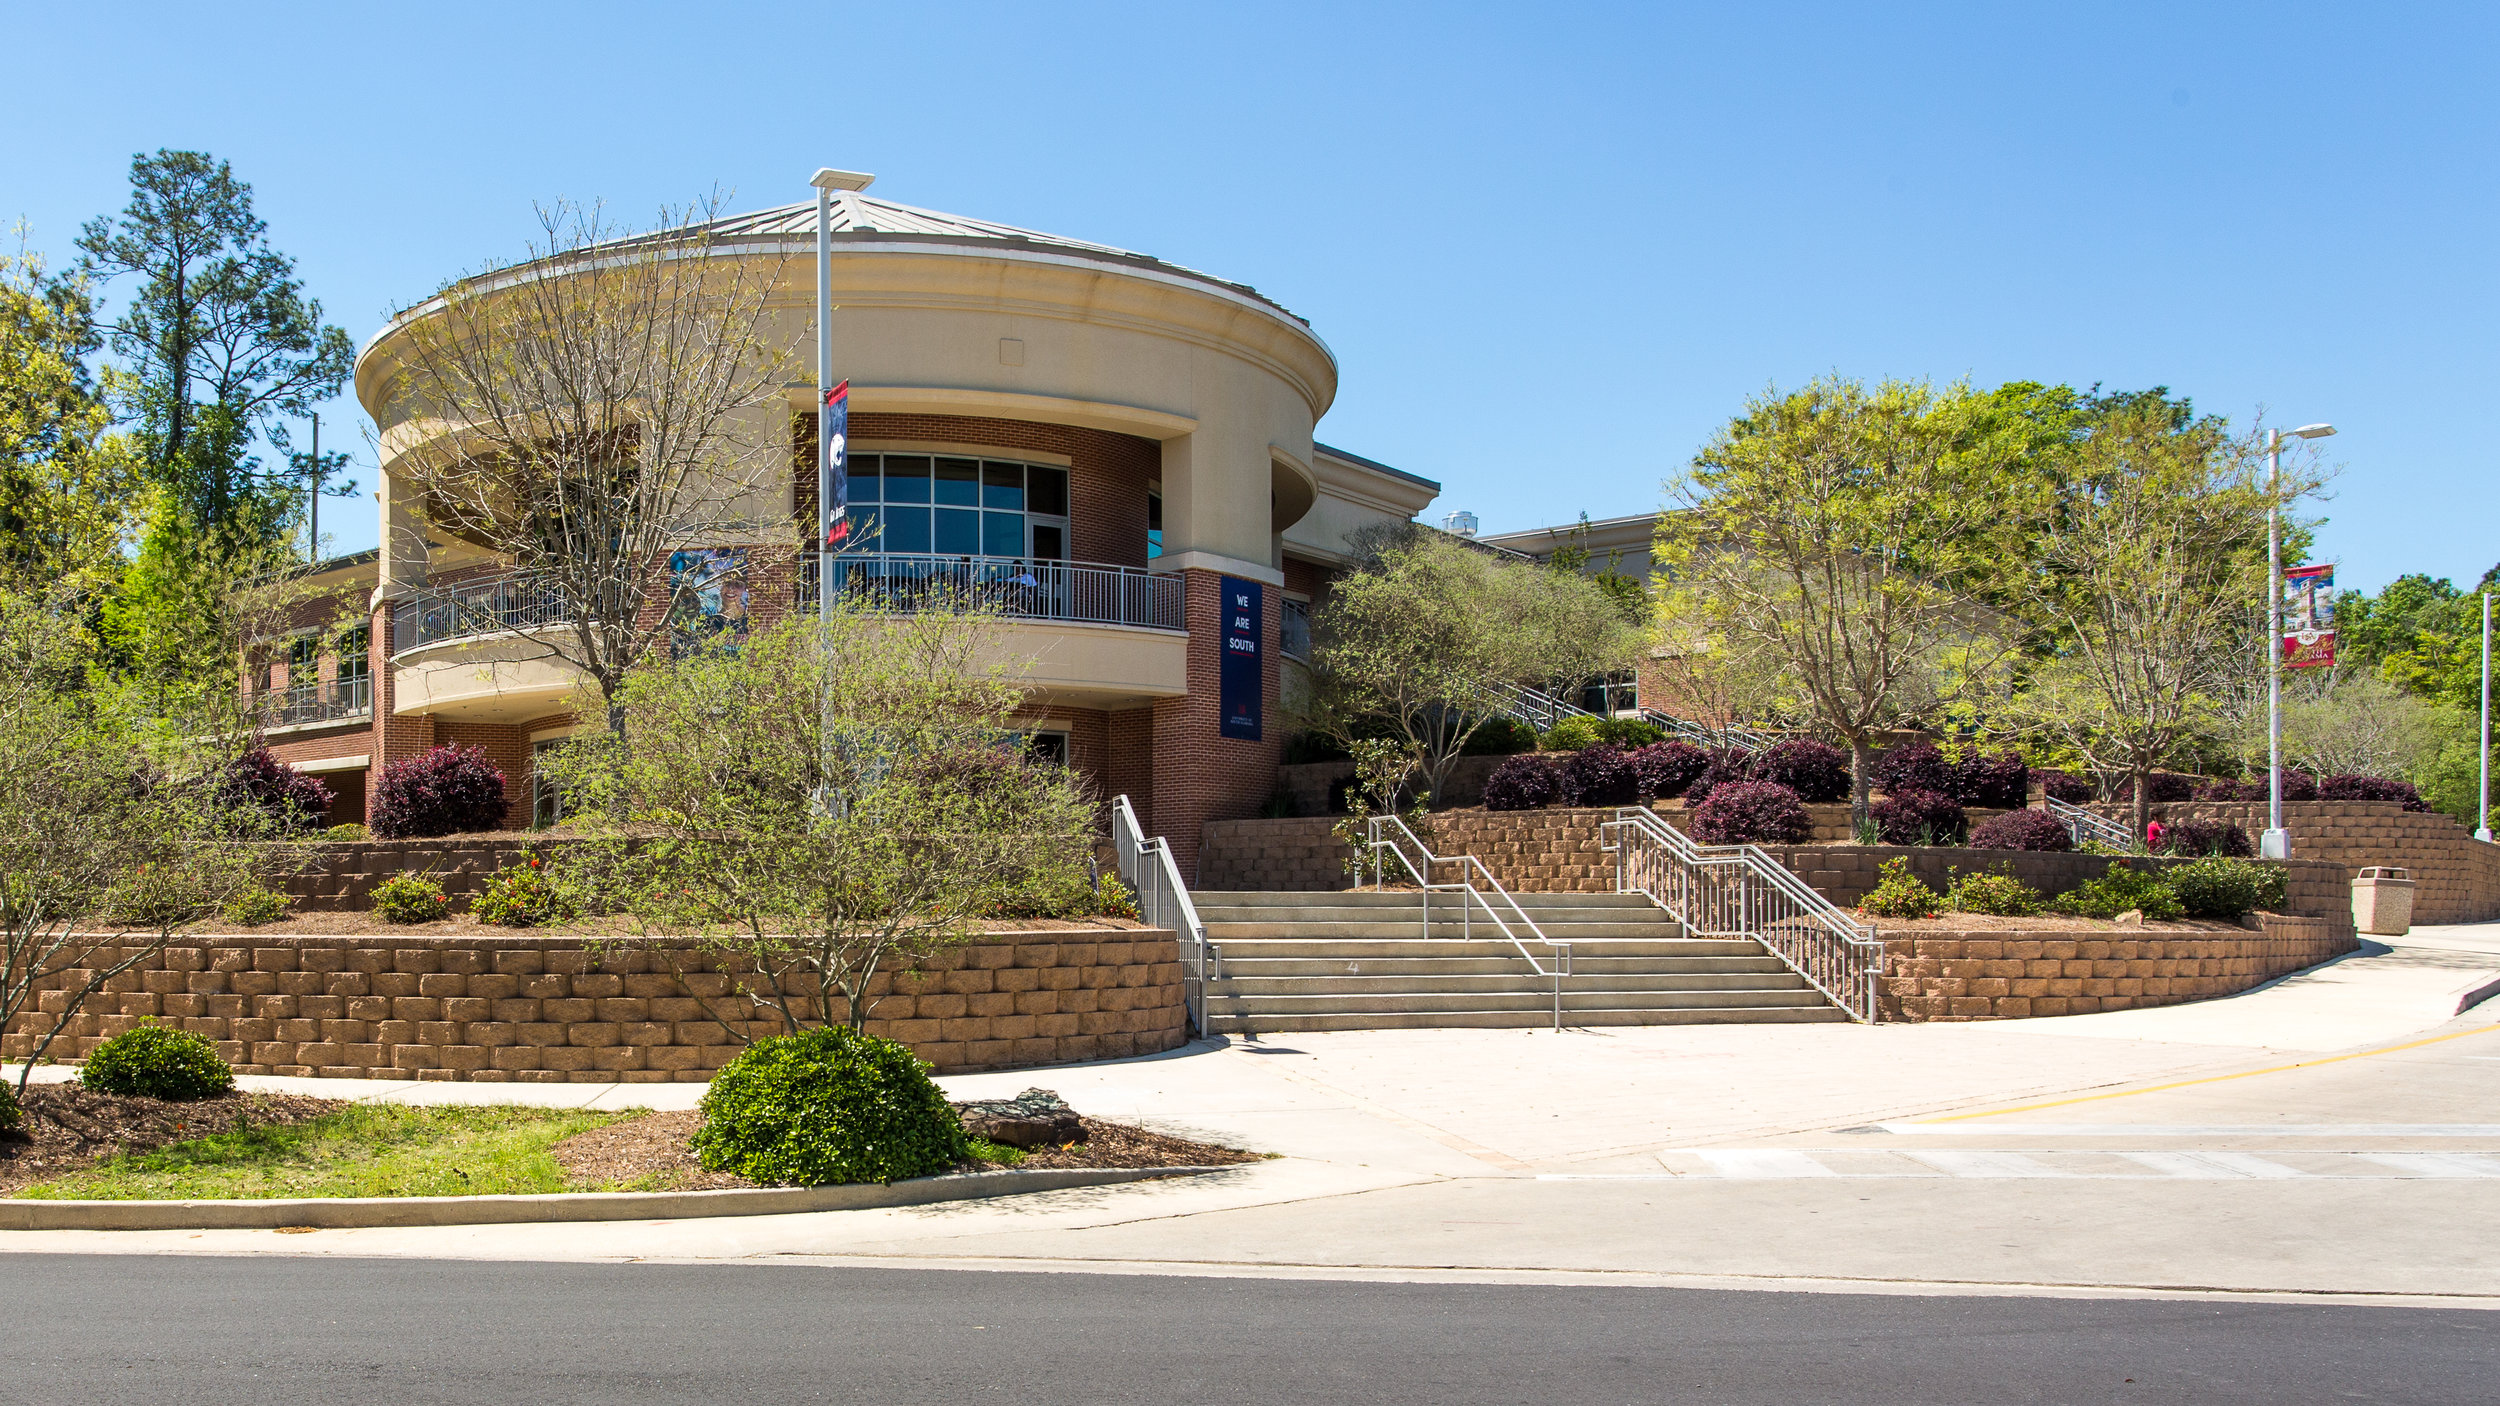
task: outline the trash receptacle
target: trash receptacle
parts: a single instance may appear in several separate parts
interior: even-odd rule
[[[2352,912],[2357,930],[2363,934],[2387,936],[2405,935],[2409,930],[2415,884],[2406,868],[2373,866],[2364,868],[2352,884]]]

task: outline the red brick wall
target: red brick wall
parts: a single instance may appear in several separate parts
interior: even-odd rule
[[[445,719],[435,722],[436,744],[479,748],[504,776],[506,801],[505,827],[524,828],[531,822],[530,768],[530,745],[525,732],[517,726]]]
[[[420,754],[435,745],[435,725],[431,715],[399,716],[395,711],[395,670],[390,662],[395,654],[393,602],[386,602],[374,611],[372,629],[372,653],[374,712],[370,740],[371,771],[367,788],[367,824],[371,822],[372,801],[382,770],[390,762]]]
[[[1157,700],[1153,707],[1153,810],[1140,816],[1149,833],[1166,837],[1182,874],[1193,874],[1205,822],[1253,816],[1272,792],[1283,740],[1282,720],[1276,715],[1281,664],[1276,644],[1282,597],[1274,587],[1263,589],[1264,617],[1261,622],[1263,715],[1262,738],[1258,742],[1224,737],[1220,729],[1220,677],[1223,617],[1220,573],[1191,568],[1183,573],[1186,583],[1185,621],[1189,632],[1186,697]]]
[[[1141,824],[1151,824],[1154,814],[1154,710],[1146,706],[1115,711],[1106,715],[1107,758],[1106,783],[1108,796],[1128,795]]]
[[[1004,458],[1022,449],[1067,456],[1070,461],[1070,556],[1074,561],[1140,567],[1147,566],[1147,484],[1160,475],[1161,449],[1153,440],[1113,432],[1027,421],[959,416],[856,413],[849,418],[852,441],[938,442],[995,449]],[[793,416],[793,508],[796,521],[812,525],[816,511],[816,415],[806,412]]]

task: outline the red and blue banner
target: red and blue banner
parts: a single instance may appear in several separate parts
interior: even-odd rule
[[[847,430],[849,382],[845,380],[824,393],[820,427],[820,459],[819,490],[824,548],[831,549],[841,546],[851,530],[848,517]]]
[[[1219,681],[1220,734],[1226,738],[1261,741],[1263,713],[1263,585],[1224,575],[1219,578],[1222,618]]]
[[[2283,573],[2284,605],[2284,632],[2279,644],[2284,668],[2332,667],[2335,662],[2336,633],[2333,613],[2334,565],[2313,565],[2285,569]]]

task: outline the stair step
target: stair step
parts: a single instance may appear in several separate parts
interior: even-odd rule
[[[1546,947],[1534,942],[1516,944],[1504,939],[1344,938],[1279,937],[1217,939],[1226,960],[1257,958],[1293,958],[1323,960],[1496,958],[1517,961],[1521,944],[1542,958]],[[1572,942],[1574,965],[1581,959],[1675,959],[1705,957],[1768,957],[1762,945],[1750,940],[1670,938],[1653,940],[1609,939]]]
[[[1498,976],[1524,979],[1528,967],[1515,951],[1506,957],[1380,957],[1348,960],[1344,958],[1247,955],[1227,947],[1219,966],[1226,977],[1354,977],[1408,973],[1418,976]],[[1777,958],[1763,955],[1691,957],[1590,957],[1575,950],[1570,968],[1574,977],[1625,977],[1784,973],[1791,970]]]
[[[1203,919],[1203,924],[1210,939],[1285,937],[1312,939],[1337,938],[1420,938],[1428,931],[1419,921],[1391,922],[1335,919],[1285,922],[1266,920],[1251,922]],[[1537,931],[1554,940],[1650,939],[1673,940],[1682,937],[1682,925],[1672,923],[1552,922],[1537,920],[1535,932],[1513,920],[1508,930],[1522,940],[1531,940]],[[1481,919],[1471,924],[1434,921],[1428,930],[1432,939],[1464,940],[1470,938],[1503,940],[1503,927]]]
[[[1295,975],[1244,971],[1231,967],[1207,990],[1210,998],[1247,1000],[1274,997],[1339,999],[1349,1007],[1362,1005],[1375,994],[1545,993],[1550,999],[1552,977],[1537,977],[1523,969],[1497,974],[1425,974],[1413,973]],[[1803,978],[1785,970],[1774,972],[1647,974],[1572,974],[1561,979],[1567,1005],[1575,993],[1609,995],[1777,990],[1789,992],[1810,989]]]
[[[1305,994],[1236,994],[1209,991],[1209,1012],[1252,1015],[1301,1013],[1348,1014],[1552,1009],[1553,995],[1549,988],[1503,991],[1388,991]],[[1694,991],[1562,991],[1563,1010],[1729,1008],[1774,1007],[1821,1002],[1820,996],[1801,986],[1782,989],[1737,989]]]
[[[1236,1015],[1209,1012],[1208,1021],[1211,1032],[1233,1034],[1387,1029],[1544,1028],[1554,1020],[1549,1007],[1546,1011],[1482,1011],[1381,1012],[1352,1014]],[[1565,1010],[1564,1024],[1576,1027],[1748,1023],[1845,1023],[1849,1017],[1837,1008],[1826,1004],[1773,1007],[1733,1007],[1678,1009]]]
[[[1268,909],[1297,906],[1419,907],[1422,899],[1418,891],[1381,893],[1342,891],[1237,891],[1191,890],[1192,903],[1202,909],[1212,906],[1235,906]],[[1525,908],[1609,908],[1658,911],[1656,904],[1644,894],[1584,893],[1516,893],[1511,896]],[[1459,895],[1452,891],[1437,891],[1433,903],[1455,902]]]

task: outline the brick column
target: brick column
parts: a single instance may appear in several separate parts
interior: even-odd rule
[[[1185,622],[1189,632],[1187,696],[1153,704],[1153,781],[1151,814],[1140,815],[1149,833],[1165,836],[1185,879],[1193,881],[1205,821],[1252,817],[1274,789],[1283,736],[1277,712],[1281,660],[1276,648],[1282,596],[1277,586],[1265,586],[1261,639],[1263,722],[1260,741],[1224,737],[1220,725],[1220,677],[1222,638],[1221,573],[1195,568],[1185,570]]]

